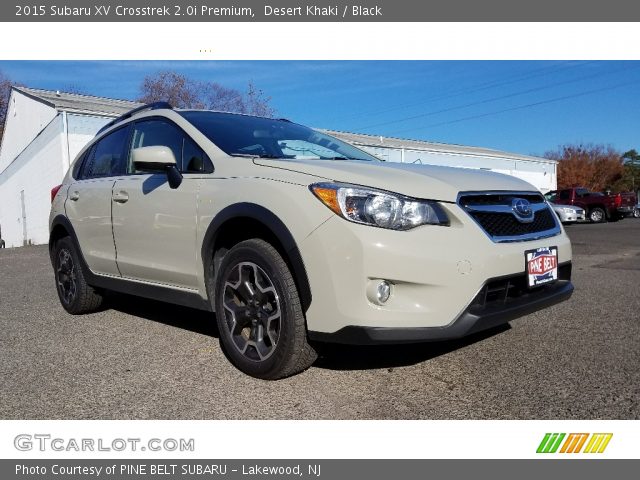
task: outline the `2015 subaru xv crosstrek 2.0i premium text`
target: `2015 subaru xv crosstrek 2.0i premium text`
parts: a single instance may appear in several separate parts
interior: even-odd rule
[[[61,185],[52,190],[50,250],[60,302],[69,313],[78,314],[98,309],[105,290],[115,290],[215,312],[222,346],[234,364],[249,375],[272,380],[300,372],[315,361],[314,341],[362,344],[414,342],[455,338],[486,329],[567,299],[571,294],[571,244],[545,198],[530,185],[516,178],[484,171],[384,162],[327,134],[284,120],[208,111],[175,110],[164,102],[141,107],[111,122],[80,152]]]

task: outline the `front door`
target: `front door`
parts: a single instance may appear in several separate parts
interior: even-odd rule
[[[178,166],[184,173],[182,184],[176,189],[170,189],[165,172],[159,171],[137,171],[131,160],[131,154],[128,154],[127,175],[117,180],[114,186],[112,202],[113,212],[113,232],[116,245],[118,267],[123,277],[143,281],[191,289],[197,289],[196,240],[197,218],[196,201],[202,175],[188,173],[188,169],[182,168],[183,156],[189,151],[189,158],[193,157],[194,142],[172,123],[163,119],[151,119],[136,122],[133,128],[131,149],[149,146],[167,146],[173,151]]]

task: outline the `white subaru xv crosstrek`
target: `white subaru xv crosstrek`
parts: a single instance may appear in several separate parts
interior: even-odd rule
[[[163,101],[136,109],[106,125],[78,156],[60,186],[52,190],[49,246],[59,299],[68,313],[79,314],[96,310],[108,289],[215,312],[222,346],[236,367],[252,376],[273,380],[300,372],[315,362],[315,341],[364,344],[417,342],[456,338],[489,328],[567,299],[572,294],[570,240],[542,195],[527,183],[513,177],[482,171],[431,166],[387,163],[333,137],[286,120],[210,111],[175,110]]]

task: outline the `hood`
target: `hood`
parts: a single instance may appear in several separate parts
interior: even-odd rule
[[[257,165],[308,174],[328,180],[377,188],[418,198],[446,201],[456,201],[459,192],[468,191],[510,190],[515,191],[538,191],[531,184],[511,176],[488,171],[471,169],[427,165],[380,162],[325,160],[277,160],[256,158],[253,162]]]

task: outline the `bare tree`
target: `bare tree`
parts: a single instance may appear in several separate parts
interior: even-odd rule
[[[8,105],[9,99],[12,83],[8,77],[6,77],[0,70],[0,139],[2,138]]]
[[[556,150],[545,153],[546,158],[558,160],[558,187],[563,188],[579,186],[583,186],[595,191],[601,191],[615,184],[623,177],[623,164],[621,154],[610,146],[586,144],[588,145],[581,145],[563,145]]]
[[[145,76],[141,85],[141,95],[137,101],[145,103],[160,101],[166,101],[175,107],[182,108],[208,109],[251,114],[270,117],[275,114],[275,110],[270,104],[271,98],[266,96],[263,91],[258,89],[250,82],[245,93],[235,89],[226,87],[216,82],[195,80],[184,75],[173,71],[165,71],[152,75]]]
[[[62,86],[61,91],[67,93],[75,94],[80,95],[90,95],[86,89],[85,87],[80,84],[74,83],[69,83]]]
[[[265,117],[273,117],[275,113],[275,109],[270,105],[271,97],[269,96],[265,96],[264,92],[260,89],[256,88],[253,82],[249,82],[246,94],[246,103],[247,113]]]

